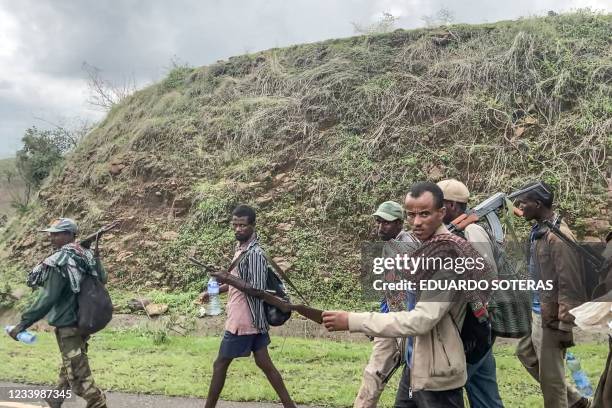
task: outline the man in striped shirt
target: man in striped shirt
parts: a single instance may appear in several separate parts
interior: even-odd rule
[[[215,407],[223,388],[228,368],[234,358],[250,356],[252,351],[257,365],[264,373],[282,401],[284,407],[296,407],[287,390],[280,374],[274,365],[268,353],[267,347],[270,343],[270,338],[268,333],[269,327],[264,310],[264,305],[261,299],[251,296],[230,285],[224,284],[220,286],[220,292],[228,292],[227,313],[224,336],[220,348],[218,356],[213,366],[213,374],[205,406],[207,408]],[[231,225],[237,241],[236,248],[230,273],[254,289],[265,290],[267,277],[268,264],[262,249],[259,244],[255,229],[256,213],[252,208],[240,204],[232,213]],[[201,294],[200,299],[205,303],[208,299],[207,292]]]

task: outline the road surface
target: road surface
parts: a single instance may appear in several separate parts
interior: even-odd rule
[[[109,408],[133,408],[135,407],[144,408],[203,408],[205,400],[198,398],[170,397],[159,395],[137,394],[131,394],[119,392],[106,392],[107,399]],[[43,401],[37,402],[12,400],[8,400],[9,390],[18,390],[26,388],[41,389],[51,389],[54,387],[46,386],[32,386],[20,384],[4,382],[0,382],[0,408],[38,408],[47,406]],[[216,405],[220,408],[276,408],[283,406],[280,404],[245,402],[220,402]],[[78,397],[74,398],[64,403],[62,408],[83,408],[86,406],[85,401]]]

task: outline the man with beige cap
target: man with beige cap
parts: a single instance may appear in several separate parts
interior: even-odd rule
[[[382,337],[373,337],[373,349],[368,363],[364,370],[362,382],[354,403],[354,408],[375,408],[384,389],[386,384],[385,380],[391,375],[398,362],[403,358],[404,352],[403,347],[404,343],[402,339]],[[377,226],[377,235],[383,241],[388,242],[392,241],[404,243],[413,243],[415,249],[419,240],[410,233],[403,230],[403,208],[399,203],[392,201],[387,201],[379,205],[373,216]],[[394,312],[406,310],[406,297],[404,292],[386,293],[381,303],[381,312]],[[383,257],[386,251],[383,247]],[[391,279],[390,275],[384,278]]]
[[[503,407],[497,384],[495,360],[492,351],[493,338],[491,344],[481,351],[473,362],[468,361],[467,367],[468,379],[465,386],[471,408],[499,408]],[[444,195],[444,206],[447,210],[443,221],[447,225],[466,211],[470,193],[466,185],[455,179],[447,179],[437,183]],[[497,277],[497,271],[492,244],[488,234],[482,226],[474,223],[469,225],[462,231],[456,231],[457,235],[466,239],[488,262]],[[481,357],[481,353],[486,353]]]

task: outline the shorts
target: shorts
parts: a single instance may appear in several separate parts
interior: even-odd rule
[[[251,352],[255,352],[269,345],[271,341],[268,333],[263,333],[248,335],[236,335],[226,330],[220,346],[219,355],[224,358],[229,358],[246,357],[250,356]]]

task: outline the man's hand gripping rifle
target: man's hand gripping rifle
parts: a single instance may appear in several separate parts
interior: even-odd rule
[[[214,277],[221,283],[228,284],[245,293],[251,296],[259,298],[265,302],[278,308],[284,312],[290,311],[295,311],[305,317],[317,323],[322,324],[322,311],[303,304],[293,304],[286,301],[265,290],[260,290],[253,288],[250,284],[239,278],[230,274],[229,272],[210,272],[210,276]],[[190,261],[199,266],[206,269],[206,265],[202,262],[192,257],[188,257]],[[233,266],[228,269],[233,269]]]

